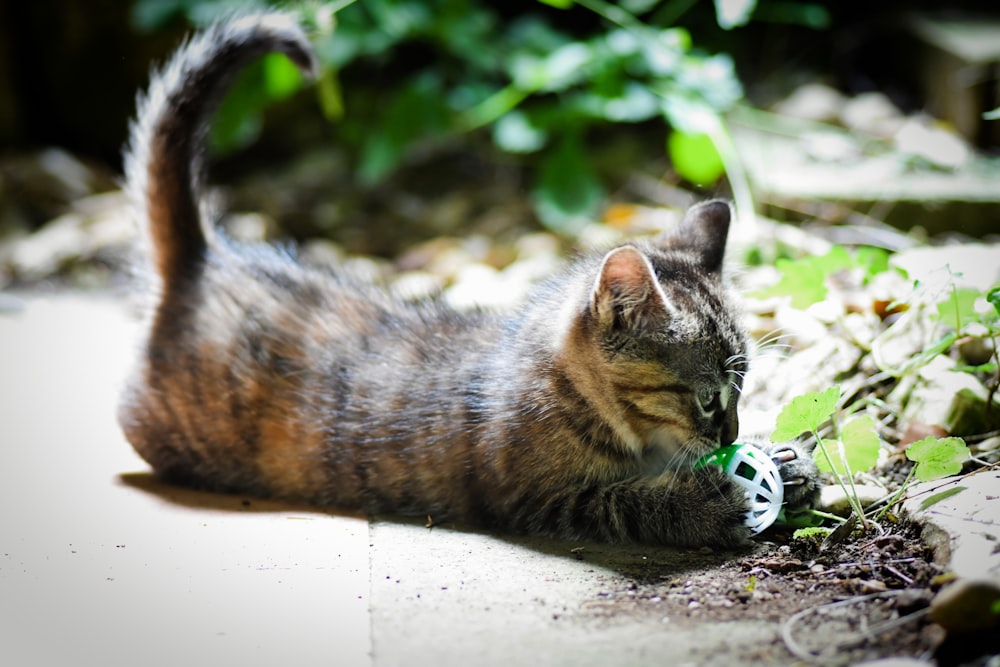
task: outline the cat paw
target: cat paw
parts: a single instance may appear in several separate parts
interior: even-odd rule
[[[746,515],[749,510],[749,502],[745,490],[724,473],[720,467],[708,466],[695,471],[695,484],[699,492],[690,498],[693,506],[691,511],[698,527],[698,545],[728,548],[739,547],[750,544],[751,533],[746,524]]]
[[[820,473],[808,449],[799,443],[790,441],[786,442],[766,444],[760,447],[769,455],[776,466],[783,483],[784,491],[784,503],[787,508],[795,510],[816,507],[820,490]]]

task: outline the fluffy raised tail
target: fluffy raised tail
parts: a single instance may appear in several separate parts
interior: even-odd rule
[[[257,58],[269,52],[282,52],[309,75],[315,72],[316,62],[304,33],[291,17],[283,14],[267,13],[240,17],[214,26],[190,39],[159,72],[154,73],[147,93],[139,98],[137,117],[132,125],[125,165],[128,192],[148,234],[154,264],[167,288],[196,275],[205,255],[207,245],[201,210],[201,155],[209,120],[226,90],[240,70]]]

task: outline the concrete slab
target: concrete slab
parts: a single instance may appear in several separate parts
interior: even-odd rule
[[[611,591],[624,591],[634,579],[627,574],[647,569],[662,577],[682,577],[692,566],[692,553],[674,549],[596,545],[579,546],[550,540],[508,538],[387,520],[373,522],[372,573],[372,633],[374,666],[415,665],[594,665],[689,665],[729,667],[747,662],[743,658],[753,647],[769,644],[779,634],[780,624],[757,621],[691,624],[686,618],[620,613],[622,604],[607,597]]]
[[[916,484],[908,491],[905,507],[915,517],[929,526],[930,543],[936,550],[935,559],[948,567],[958,577],[968,579],[990,579],[1000,584],[1000,482],[1000,468],[983,468],[974,474],[932,482]]]
[[[0,665],[274,665],[369,665],[368,524],[364,518],[323,514],[283,505],[179,491],[155,484],[119,432],[114,417],[119,388],[134,347],[136,325],[123,306],[108,298],[26,298],[23,310],[0,314]]]
[[[296,665],[511,664],[559,665],[622,664],[732,665],[748,645],[774,640],[778,625],[754,621],[721,627],[665,617],[620,616],[606,592],[628,588],[628,575],[648,565],[660,573],[682,574],[692,555],[676,550],[587,545],[581,554],[565,543],[510,539],[413,523],[329,514],[302,507],[176,489],[155,482],[119,432],[113,415],[118,393],[131,358],[138,326],[125,307],[112,298],[75,296],[27,297],[21,310],[4,309],[0,322],[0,665]]]

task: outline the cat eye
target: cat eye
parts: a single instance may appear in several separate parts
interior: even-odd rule
[[[721,391],[717,388],[709,388],[705,387],[697,392],[697,399],[700,409],[705,416],[710,416],[722,407],[721,402]]]

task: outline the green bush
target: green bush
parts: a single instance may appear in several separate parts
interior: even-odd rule
[[[669,24],[695,4],[688,0],[607,2],[603,0],[545,0],[517,11],[479,0],[325,0],[296,6],[304,22],[316,31],[317,52],[324,68],[316,87],[323,111],[338,128],[338,140],[355,153],[359,180],[370,185],[390,174],[419,143],[478,130],[488,131],[499,150],[529,157],[536,169],[532,195],[540,220],[554,230],[571,233],[597,214],[606,193],[585,148],[589,135],[596,127],[661,119],[673,129],[666,147],[679,174],[700,185],[712,185],[729,165],[720,115],[741,99],[742,90],[729,55],[705,53],[694,46],[687,30]],[[279,59],[267,58],[247,73],[224,104],[213,131],[213,146],[222,152],[249,144],[260,130],[262,109],[299,87],[297,75]],[[180,15],[199,25],[249,3],[183,0],[138,0],[133,16],[136,26],[150,30]],[[719,2],[715,6],[720,27],[730,28],[747,22],[756,2]],[[355,71],[378,74],[379,84],[342,94],[341,83]]]

